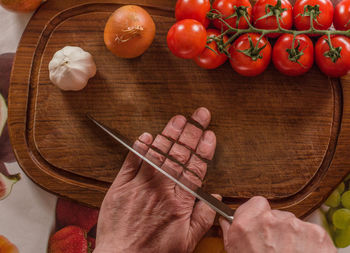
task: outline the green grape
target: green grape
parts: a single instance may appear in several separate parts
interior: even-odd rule
[[[336,247],[340,248],[344,248],[350,245],[350,226],[346,227],[348,228],[342,230],[338,230],[336,231],[334,236],[334,240]]]
[[[336,190],[331,193],[331,194],[327,199],[325,203],[325,205],[330,206],[328,207],[332,207],[334,208],[339,206],[340,202],[340,193]]]
[[[328,233],[332,238],[332,230],[331,225],[333,224],[329,224],[327,216],[328,212],[326,213],[321,210],[320,209],[320,214],[319,214],[321,219],[321,223],[323,227]],[[332,209],[331,207],[330,209]]]
[[[344,207],[348,209],[350,209],[350,191],[347,191],[343,193],[341,197],[341,202]]]
[[[350,210],[345,208],[342,208],[335,211],[332,217],[332,221],[335,227],[339,229],[344,229],[348,227],[350,223]]]
[[[332,223],[332,217],[334,213],[337,209],[335,208],[329,208],[327,212],[326,213],[326,217],[329,223]]]
[[[345,189],[345,185],[343,181],[341,184],[340,183],[336,189],[341,195],[343,193]]]

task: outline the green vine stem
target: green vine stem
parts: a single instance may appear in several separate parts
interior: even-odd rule
[[[249,33],[257,33],[261,34],[261,38],[267,34],[276,33],[285,33],[293,35],[293,41],[292,45],[294,48],[296,36],[303,34],[308,34],[327,35],[328,39],[328,44],[330,47],[330,51],[335,50],[332,46],[330,38],[331,35],[342,35],[350,37],[350,29],[345,31],[337,30],[319,30],[314,28],[313,21],[316,20],[314,16],[314,12],[310,11],[308,15],[310,18],[310,28],[307,30],[298,31],[294,30],[290,30],[282,28],[280,22],[280,17],[281,13],[277,11],[275,15],[278,26],[278,28],[272,30],[264,29],[260,29],[255,27],[249,22],[249,17],[244,9],[234,6],[235,10],[239,10],[239,14],[234,14],[228,17],[223,18],[221,14],[215,9],[210,10],[207,16],[210,19],[217,19],[221,21],[228,29],[222,33],[219,37],[224,37],[222,36],[229,33],[233,33],[226,43],[223,43],[223,46],[221,47],[222,53],[228,54],[226,49],[228,45],[232,43],[236,38],[242,34]],[[226,20],[232,17],[237,17],[236,27],[238,25],[239,19],[243,17],[248,24],[248,28],[244,29],[235,28],[230,25]],[[281,0],[278,0],[276,6],[281,5]],[[309,9],[313,6],[305,6],[305,10]]]

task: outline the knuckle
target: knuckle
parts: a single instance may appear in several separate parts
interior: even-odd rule
[[[299,232],[301,228],[300,227],[301,224],[300,223],[298,219],[294,217],[294,218],[289,219],[286,221],[287,225],[291,230],[292,231],[295,233]]]
[[[167,158],[162,166],[163,168],[167,170],[171,170],[171,171],[176,177],[180,176],[183,170],[183,167],[176,163],[168,159]]]
[[[183,132],[179,139],[180,143],[182,143],[186,145],[191,147],[193,150],[197,144],[197,140],[199,140],[201,135],[202,135],[202,130],[201,130],[193,125],[191,124],[187,124],[185,127]],[[196,140],[195,142],[193,141]]]
[[[202,161],[195,155],[193,155],[187,167],[190,170],[196,174],[202,179],[203,179],[206,172],[207,164]]]
[[[147,158],[152,159],[152,161],[157,163],[158,165],[164,162],[165,158],[164,156],[153,150],[149,150],[149,152],[147,154]]]
[[[318,238],[320,242],[322,242],[328,237],[327,233],[324,229],[317,225],[313,224],[312,225],[314,231],[312,232],[316,235],[317,235]]]
[[[269,204],[266,198],[265,198],[261,196],[255,196],[251,198],[250,201],[256,204],[260,204],[269,205]]]
[[[183,164],[187,162],[189,158],[190,152],[187,148],[181,145],[175,143],[169,154],[171,156],[181,163],[183,163]]]
[[[184,171],[182,176],[187,179],[187,180],[200,187],[202,184],[202,182],[200,178],[195,174],[191,171],[186,171],[188,170]]]
[[[261,220],[262,222],[265,227],[270,227],[270,228],[278,226],[279,222],[279,219],[274,216],[272,212],[266,212],[261,215]]]
[[[250,200],[245,203],[244,202],[245,209],[255,209],[256,216],[257,215],[261,214],[267,211],[271,211],[271,209],[269,203],[266,198],[258,196],[251,198]]]
[[[157,148],[163,152],[167,152],[169,148],[171,145],[171,141],[169,140],[165,137],[161,135],[157,135],[153,143],[152,142],[152,146],[156,147]]]
[[[140,141],[138,140],[134,143],[133,147],[135,150],[141,153],[144,153],[148,149],[147,145],[146,145]]]
[[[247,228],[249,227],[249,222],[246,222],[245,219],[234,219],[234,220],[231,226],[234,232],[235,231],[239,233],[243,234],[247,232]]]

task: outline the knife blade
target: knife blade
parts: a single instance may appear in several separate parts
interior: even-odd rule
[[[188,192],[198,199],[202,201],[212,208],[215,211],[226,219],[230,222],[234,221],[233,220],[234,210],[230,208],[230,207],[214,197],[210,194],[206,192],[200,187],[183,177],[177,178],[174,174],[174,170],[166,166],[159,167],[153,160],[152,162],[152,156],[146,157],[141,154],[132,147],[129,142],[125,137],[101,123],[94,119],[90,114],[86,114],[87,118],[91,120],[92,122],[116,141],[140,158],[145,162],[154,168]]]

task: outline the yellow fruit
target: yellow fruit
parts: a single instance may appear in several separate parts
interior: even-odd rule
[[[214,237],[205,237],[200,241],[195,250],[194,253],[226,253],[224,246],[223,240],[222,238]]]

